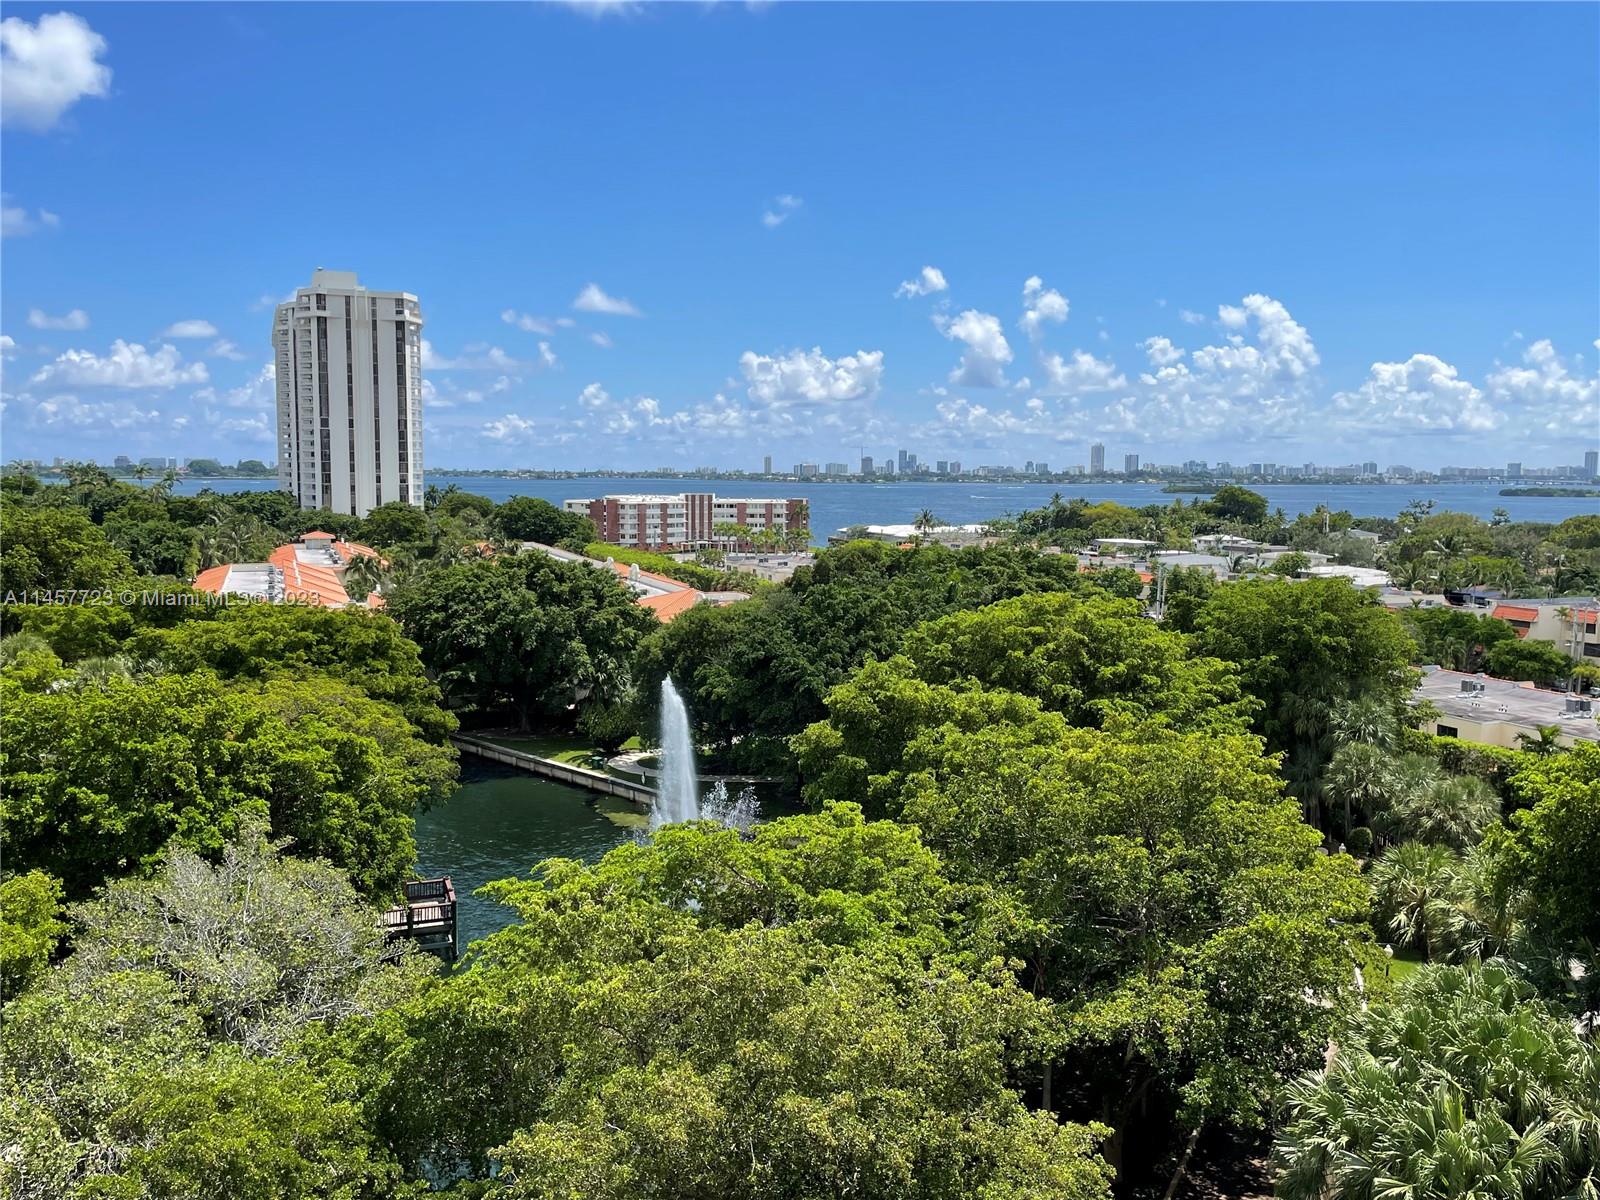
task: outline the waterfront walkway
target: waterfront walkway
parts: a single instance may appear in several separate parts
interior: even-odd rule
[[[462,735],[453,735],[451,740],[462,753],[512,766],[549,779],[593,792],[620,797],[642,805],[652,806],[658,797],[655,790],[642,784],[619,779],[605,773],[575,766],[508,748],[488,740]]]

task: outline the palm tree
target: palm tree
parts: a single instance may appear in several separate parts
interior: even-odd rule
[[[1399,731],[1393,710],[1378,697],[1368,695],[1336,703],[1330,716],[1330,728],[1336,741],[1342,745],[1356,743],[1386,749],[1394,745]]]
[[[1421,971],[1404,985],[1396,1001],[1368,1009],[1343,1036],[1327,1069],[1304,1076],[1288,1089],[1286,1118],[1274,1150],[1278,1195],[1289,1200],[1463,1200],[1480,1197],[1532,1200],[1548,1197],[1594,1197],[1600,1151],[1600,1051],[1532,997],[1529,986],[1501,965],[1485,963],[1481,968],[1438,968]]]
[[[1392,755],[1383,746],[1361,741],[1349,741],[1336,751],[1326,770],[1324,785],[1326,793],[1342,799],[1344,819],[1341,834],[1348,843],[1352,827],[1352,807],[1358,809],[1370,823],[1374,814],[1385,812],[1394,801],[1397,788],[1397,778]]]
[[[1457,892],[1454,855],[1446,847],[1409,841],[1389,849],[1371,866],[1370,878],[1378,920],[1374,923],[1389,934],[1398,946],[1418,948],[1429,961],[1446,949],[1445,938],[1452,924]]]
[[[1500,818],[1500,801],[1493,789],[1480,778],[1439,774],[1432,782],[1401,795],[1391,815],[1391,826],[1401,838],[1447,847],[1459,851],[1476,844],[1485,831]]]
[[[940,525],[940,521],[930,509],[924,508],[914,517],[913,526],[918,532],[920,536],[925,536]]]
[[[1562,731],[1559,725],[1538,726],[1536,735],[1519,734],[1517,740],[1521,749],[1537,756],[1546,757],[1554,754],[1561,750],[1561,740]]]
[[[354,599],[362,599],[381,588],[384,573],[381,561],[374,555],[359,554],[354,556],[346,568],[344,581],[347,590]]]

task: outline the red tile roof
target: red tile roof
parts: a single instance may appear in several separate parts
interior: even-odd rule
[[[192,586],[197,590],[213,594],[220,594],[231,568],[231,564],[223,564],[200,571]]]
[[[302,534],[298,540],[303,541],[308,538],[313,538],[330,540],[334,540],[335,535],[322,531],[310,531]]]
[[[700,593],[692,589],[686,589],[681,591],[642,597],[636,602],[641,606],[653,612],[662,623],[669,622],[697,605],[701,598]]]
[[[350,604],[350,598],[341,581],[338,572],[331,567],[302,563],[298,560],[295,544],[287,544],[274,550],[267,560],[283,572],[285,597],[289,600],[310,601],[326,607],[341,607]]]
[[[1493,610],[1492,615],[1496,618],[1504,620],[1518,620],[1532,622],[1538,620],[1539,612],[1538,607],[1525,607],[1506,604],[1497,604]]]

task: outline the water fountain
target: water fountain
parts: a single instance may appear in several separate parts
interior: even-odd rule
[[[662,681],[660,706],[661,718],[661,768],[657,791],[658,798],[652,809],[650,823],[652,830],[666,824],[698,819],[701,814],[698,780],[695,767],[694,748],[686,707],[669,675]]]
[[[663,680],[661,690],[661,753],[656,802],[650,814],[650,831],[667,824],[703,818],[715,820],[742,833],[746,832],[759,820],[760,806],[753,789],[746,788],[731,796],[726,782],[719,780],[712,787],[702,802],[695,762],[695,754],[686,705],[669,676]]]

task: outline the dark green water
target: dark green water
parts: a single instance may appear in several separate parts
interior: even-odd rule
[[[594,862],[614,847],[632,839],[634,829],[646,824],[646,814],[623,800],[593,794],[465,756],[461,760],[461,787],[447,802],[417,817],[418,877],[452,876],[459,903],[459,933],[464,944],[501,929],[514,919],[510,910],[471,893],[490,881],[528,874],[541,859],[564,856]]]

